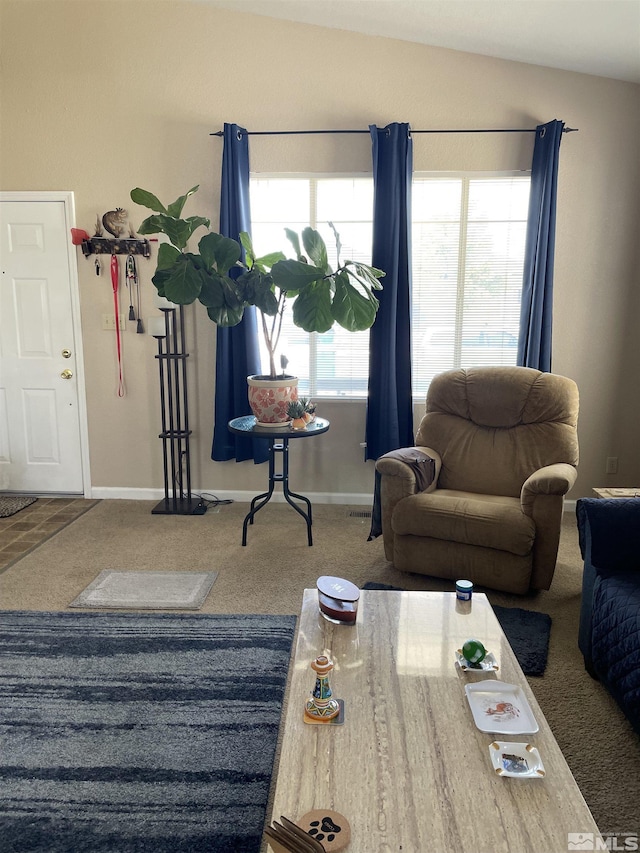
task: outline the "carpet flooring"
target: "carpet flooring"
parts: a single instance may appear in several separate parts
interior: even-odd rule
[[[0,607],[5,610],[66,610],[73,599],[103,570],[114,567],[139,571],[169,571],[183,566],[185,571],[218,571],[218,578],[200,613],[241,613],[298,614],[303,588],[314,587],[319,575],[340,575],[361,587],[368,580],[410,589],[454,591],[448,581],[398,571],[385,560],[382,540],[367,541],[372,519],[362,516],[362,506],[313,505],[313,547],[308,546],[304,521],[287,505],[272,502],[262,510],[251,529],[246,548],[241,546],[242,524],[249,505],[241,503],[218,507],[201,516],[152,516],[153,501],[104,500],[0,574]],[[477,588],[473,593],[486,592],[492,605],[545,612],[552,618],[547,667],[543,676],[527,679],[602,833],[640,833],[640,740],[610,695],[586,673],[577,644],[582,573],[575,515],[567,510],[563,523],[558,562],[551,590],[520,596]]]
[[[0,611],[0,849],[5,853],[23,851],[34,853],[117,853],[203,851],[222,853],[259,853],[296,618],[264,615],[153,615],[147,614],[12,612]]]

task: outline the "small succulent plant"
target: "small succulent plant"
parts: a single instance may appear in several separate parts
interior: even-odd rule
[[[311,423],[314,419],[314,415],[316,406],[309,399],[305,397],[301,397],[299,400],[303,407],[303,412],[302,416],[307,423]]]
[[[304,416],[305,410],[304,398],[301,399],[290,401],[287,406],[287,415],[292,419],[302,418]]]
[[[308,422],[305,416],[305,404],[302,399],[288,402],[287,413],[291,421],[291,425],[293,429],[304,429]]]

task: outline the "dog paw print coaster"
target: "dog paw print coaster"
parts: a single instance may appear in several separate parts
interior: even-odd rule
[[[338,853],[346,848],[351,839],[351,830],[347,819],[340,813],[326,809],[316,809],[304,815],[295,823],[309,835],[321,843],[326,853]]]

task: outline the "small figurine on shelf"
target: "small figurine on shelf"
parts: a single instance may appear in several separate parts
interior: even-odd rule
[[[329,675],[334,667],[333,662],[325,655],[320,655],[311,663],[311,667],[316,673],[316,680],[314,689],[312,693],[312,698],[307,701],[305,707],[305,715],[318,722],[327,722],[338,716],[340,712],[340,706],[338,700],[332,698],[332,693],[329,681]]]
[[[120,207],[105,213],[102,218],[102,223],[106,231],[107,231],[115,237],[119,238],[126,233],[128,225],[128,212]]]

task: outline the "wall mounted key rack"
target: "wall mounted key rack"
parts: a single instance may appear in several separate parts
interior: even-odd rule
[[[106,254],[139,255],[149,258],[151,254],[151,248],[150,243],[147,239],[124,238],[106,238],[97,236],[82,241],[81,246],[84,257],[88,257],[92,254]]]

